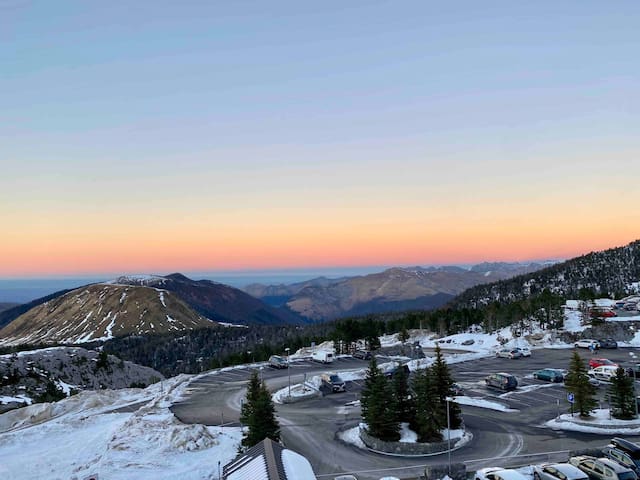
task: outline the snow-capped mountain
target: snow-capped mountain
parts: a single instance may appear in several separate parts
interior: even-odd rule
[[[211,325],[211,321],[197,313],[175,294],[166,290],[150,287],[106,283],[89,285],[72,291],[35,307],[17,318],[0,331],[0,345],[14,345],[24,343],[80,343],[105,339],[132,334],[140,335],[203,328]]]

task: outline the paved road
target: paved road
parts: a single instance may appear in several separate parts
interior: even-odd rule
[[[509,413],[462,405],[466,427],[475,436],[469,444],[451,454],[451,462],[464,462],[473,468],[495,465],[491,458],[571,450],[604,445],[608,437],[591,434],[553,431],[544,427],[542,423],[557,416],[559,406],[562,413],[567,412],[566,391],[561,384],[549,384],[532,378],[532,372],[544,367],[567,368],[573,349],[534,350],[532,357],[517,360],[486,358],[451,365],[453,376],[465,390],[465,395],[499,402],[519,412]],[[409,458],[377,455],[336,440],[336,432],[341,429],[357,425],[360,419],[360,409],[344,405],[357,398],[361,389],[361,382],[348,382],[347,391],[290,405],[277,405],[277,411],[285,444],[309,458],[319,479],[329,479],[339,472],[358,471],[358,479],[379,479],[383,474],[382,469],[400,469],[385,471],[401,478],[414,477],[421,473],[425,464],[447,463],[447,455]],[[240,405],[245,393],[244,388],[252,369],[245,368],[221,372],[216,372],[192,383],[191,391],[187,400],[173,406],[172,410],[184,423],[202,423],[210,425],[237,425]],[[265,368],[260,371],[270,389],[275,390],[287,385],[289,372],[293,383],[300,383],[305,373],[310,376],[326,370],[339,371],[365,369],[368,362],[347,358],[337,360],[329,367],[306,361],[293,363],[290,371]],[[517,391],[507,393],[486,389],[483,379],[487,374],[504,370],[515,375],[520,383]],[[633,361],[632,353],[640,359],[640,352],[635,349],[619,349],[599,351],[595,356],[603,356],[622,364]],[[511,461],[501,460],[500,465],[527,463],[521,457]],[[579,351],[586,360],[592,356],[587,350]],[[601,388],[599,395],[605,407],[604,393],[607,388]],[[561,454],[547,457],[556,460],[563,459]]]

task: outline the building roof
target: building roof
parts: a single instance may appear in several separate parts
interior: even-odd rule
[[[223,468],[223,480],[317,480],[307,459],[300,455],[267,438],[237,457]]]

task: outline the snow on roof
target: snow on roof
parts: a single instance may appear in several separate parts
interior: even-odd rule
[[[265,460],[263,456],[258,456],[240,466],[240,468],[227,476],[226,480],[269,480],[266,464]]]
[[[305,457],[293,451],[285,449],[282,453],[282,459],[287,479],[306,480],[317,480],[315,475],[309,462]]]

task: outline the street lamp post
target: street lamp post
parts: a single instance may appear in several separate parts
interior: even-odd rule
[[[251,350],[248,350],[247,353],[247,357],[250,358],[251,358],[251,352],[252,354]],[[256,362],[251,362],[254,363]]]
[[[291,387],[290,376],[291,378],[290,369],[290,358],[289,356],[290,348],[288,347],[284,349],[287,355],[287,360],[288,380],[288,397],[291,397]]]
[[[448,475],[451,476],[451,439],[450,416],[450,397],[446,397],[447,417],[447,431],[448,453]]]

